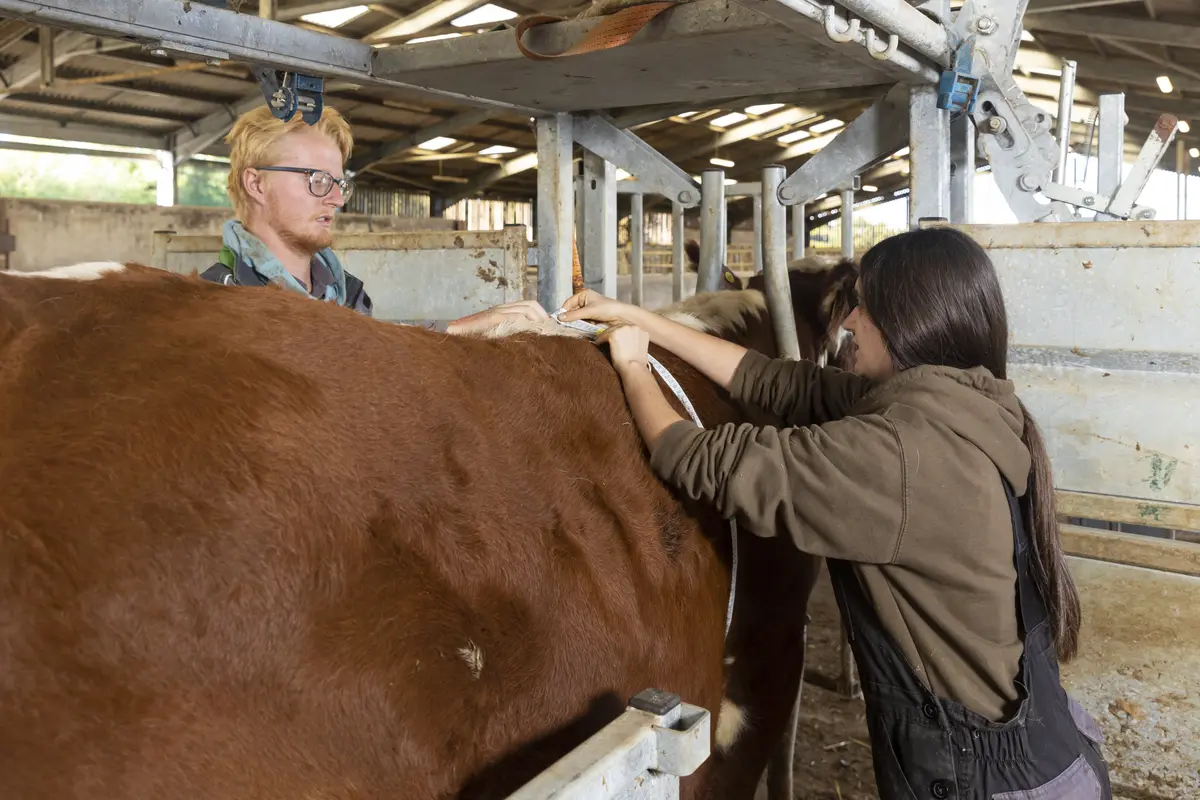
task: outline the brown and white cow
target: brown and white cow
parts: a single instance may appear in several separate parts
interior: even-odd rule
[[[134,265],[83,265],[47,276],[0,276],[0,798],[492,798],[505,796],[619,714],[628,698],[647,686],[668,690],[716,712],[713,756],[683,787],[687,798],[749,798],[785,725],[798,680],[805,607],[819,564],[781,540],[741,536],[736,611],[727,642],[723,631],[730,572],[730,536],[712,510],[684,501],[655,479],[603,349],[570,336],[451,337],[389,324],[272,288],[233,289]],[[684,363],[660,352],[707,424],[757,420]],[[747,290],[737,313],[717,321],[703,297],[674,312],[735,339],[765,324],[761,294]]]

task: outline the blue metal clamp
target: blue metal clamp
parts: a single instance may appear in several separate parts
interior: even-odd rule
[[[980,78],[972,73],[973,67],[973,50],[976,36],[970,36],[958,45],[951,67],[941,73],[938,84],[937,108],[951,111],[953,116],[973,112],[978,95]]]

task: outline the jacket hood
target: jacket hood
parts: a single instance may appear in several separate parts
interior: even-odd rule
[[[1032,458],[1022,438],[1025,416],[1012,381],[997,378],[985,367],[976,367],[965,370],[951,367],[923,365],[901,372],[873,389],[863,402],[867,411],[882,409],[893,403],[909,405],[942,424],[986,454],[1019,496],[1026,491]]]

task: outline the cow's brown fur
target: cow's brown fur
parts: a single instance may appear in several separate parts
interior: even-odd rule
[[[851,260],[814,256],[793,260],[789,265],[789,283],[801,352],[804,357],[849,369],[853,362],[853,345],[840,335],[841,324],[856,304],[857,265]],[[750,348],[773,356],[777,355],[777,347],[764,295],[766,278],[760,272],[736,287],[721,286],[741,290],[702,293],[661,310],[664,314],[692,327],[726,338],[732,338]],[[690,239],[687,244],[698,252],[698,245]]]
[[[715,712],[726,695],[744,710],[748,726],[729,753],[718,752],[685,787],[686,797],[748,797],[785,723],[801,662],[799,632],[818,563],[780,540],[741,536],[738,606],[728,643],[721,640],[731,557],[727,531],[710,510],[687,505],[654,478],[603,350],[569,336],[449,337],[379,322],[272,288],[232,289],[134,266],[88,282],[0,277],[0,720],[0,797],[490,798],[504,796],[618,714],[626,698],[646,687],[665,688]],[[748,418],[728,397],[679,360],[657,354],[684,385],[707,426]]]

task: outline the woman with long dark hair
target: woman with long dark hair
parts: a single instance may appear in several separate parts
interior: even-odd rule
[[[853,374],[803,361],[775,360],[588,291],[570,298],[563,318],[615,322],[604,335],[657,474],[692,498],[707,500],[756,536],[789,536],[800,550],[825,557],[862,679],[881,798],[1095,800],[1112,797],[1097,724],[1060,685],[1058,664],[1075,656],[1081,620],[1078,597],[1059,540],[1050,463],[1039,431],[1007,376],[1007,318],[998,276],[986,252],[968,236],[945,227],[893,235],[861,258],[857,306],[845,323],[857,346]],[[648,367],[647,352],[651,341],[686,359],[739,399],[774,410],[790,427],[724,426],[701,430],[670,407]]]

